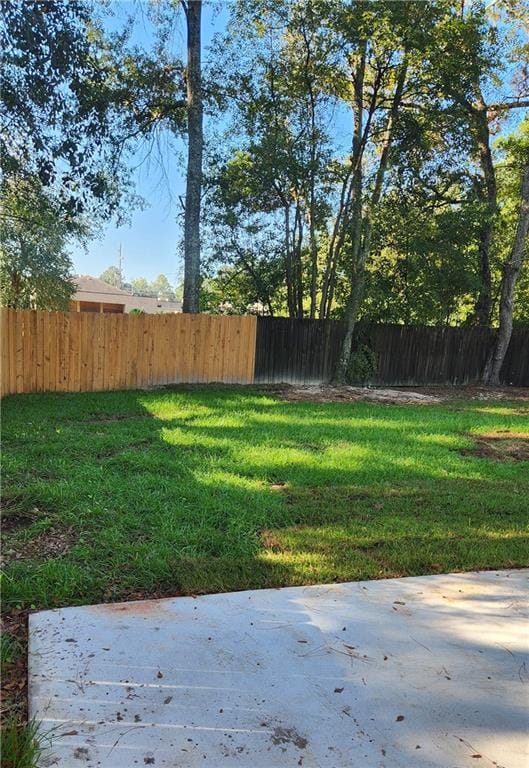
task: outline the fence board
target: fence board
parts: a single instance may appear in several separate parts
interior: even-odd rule
[[[256,322],[255,317],[224,317],[201,315],[147,315],[131,316],[91,313],[67,313],[3,309],[1,313],[1,378],[2,394],[44,391],[92,391],[142,387],[171,383],[222,382],[253,383]]]
[[[376,370],[365,383],[382,386],[408,386],[428,384],[478,384],[490,348],[496,335],[493,330],[474,327],[421,327],[390,325],[375,325],[359,323],[356,335],[356,344],[363,343],[375,352],[377,363]],[[336,366],[345,328],[340,321],[301,320],[281,318],[258,318],[255,358],[255,383],[279,383],[306,384],[325,383],[331,381]],[[529,387],[529,330],[514,329],[502,372],[502,383]]]

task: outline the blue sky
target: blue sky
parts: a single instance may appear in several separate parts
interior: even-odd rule
[[[169,178],[165,178],[155,160],[142,163],[135,172],[136,191],[145,201],[145,209],[133,209],[130,214],[130,224],[117,228],[115,222],[108,223],[97,239],[91,241],[86,248],[74,246],[70,249],[76,273],[98,276],[110,265],[117,265],[120,243],[124,259],[124,275],[127,280],[141,276],[152,279],[161,273],[166,274],[171,282],[177,282],[182,273],[182,260],[177,248],[181,237],[180,206],[179,197],[185,190],[185,167],[177,158],[166,153],[165,168]],[[133,41],[141,45],[148,46],[152,39],[152,25],[143,10],[141,4],[132,0],[119,0],[112,3],[112,16],[105,18],[105,24],[111,31],[120,28],[130,14],[134,14],[135,22]],[[227,4],[215,3],[215,5],[205,4],[203,9],[202,30],[203,49],[207,48],[214,34],[224,29],[227,17]],[[185,20],[182,12],[173,39],[174,51],[183,56],[185,51]],[[175,155],[184,153],[185,146],[181,142],[177,147]],[[141,161],[141,150],[137,159]]]

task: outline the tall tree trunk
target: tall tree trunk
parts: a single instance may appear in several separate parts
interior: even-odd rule
[[[332,297],[336,275],[337,263],[340,248],[341,236],[345,228],[349,209],[351,194],[351,185],[350,181],[352,173],[352,168],[353,158],[342,183],[340,199],[338,210],[333,225],[332,231],[326,256],[326,260],[322,284],[319,312],[319,319],[328,319],[332,306]]]
[[[285,260],[285,274],[287,290],[287,304],[289,317],[296,317],[294,291],[294,281],[293,276],[294,268],[292,255],[290,231],[290,205],[286,201],[284,204],[284,238]]]
[[[478,85],[479,98],[476,105],[471,105],[470,110],[476,133],[481,167],[485,184],[485,193],[486,217],[479,231],[479,262],[480,288],[475,307],[475,316],[477,323],[481,326],[490,326],[492,303],[492,282],[490,264],[490,252],[495,216],[497,209],[497,189],[495,171],[490,143],[490,133],[486,106]]]
[[[312,88],[312,84],[309,76],[308,80],[309,88],[310,112],[310,180],[308,213],[309,217],[309,244],[311,271],[310,284],[310,318],[314,319],[316,315],[317,303],[318,252],[318,245],[316,235],[316,143],[317,140],[315,100]]]
[[[362,169],[362,161],[369,124],[364,130],[364,86],[367,45],[365,41],[361,45],[356,74],[351,73],[354,86],[354,96],[352,106],[354,124],[351,157],[351,164],[343,184],[339,209],[331,242],[332,256],[328,263],[329,267],[326,273],[322,293],[322,310],[320,310],[320,317],[329,315],[332,307],[339,254],[345,238],[346,230],[350,223],[351,217],[353,223],[351,237],[353,245],[353,265],[355,247],[361,224],[361,194],[363,182]],[[371,113],[367,120],[370,124]]]
[[[334,380],[342,384],[346,379],[351,353],[353,336],[359,309],[363,296],[365,281],[365,268],[371,245],[372,225],[372,218],[381,198],[384,180],[387,170],[395,123],[402,98],[408,70],[408,59],[405,55],[398,75],[391,107],[386,126],[384,142],[377,172],[373,191],[366,214],[362,217],[362,193],[360,176],[358,191],[354,193],[353,203],[356,209],[353,219],[353,264],[351,278],[351,290],[345,311],[346,331],[343,340]]]
[[[187,92],[188,155],[184,227],[184,269],[183,312],[194,313],[199,312],[200,270],[200,225],[203,141],[203,116],[201,70],[201,18],[202,0],[181,0],[185,11],[187,24],[187,68],[186,72]]]
[[[299,198],[296,205],[293,231],[292,235],[293,241],[293,253],[295,260],[295,292],[296,318],[303,318],[303,273],[302,254],[303,232],[303,218]]]
[[[312,25],[313,17],[313,9],[310,0],[305,9],[306,16],[301,27],[301,33],[305,47],[304,68],[304,76],[306,92],[308,96],[310,156],[309,160],[309,185],[307,207],[307,219],[309,230],[310,282],[310,297],[309,318],[314,319],[316,315],[317,305],[318,259],[318,246],[316,234],[316,168],[317,146],[316,113],[316,100],[314,88],[314,78],[311,69],[312,59],[311,38],[306,29],[305,20],[308,20]]]
[[[509,344],[512,332],[514,295],[517,281],[522,265],[529,229],[529,159],[524,166],[521,190],[521,202],[515,238],[508,258],[503,267],[500,304],[500,319],[498,335],[495,345],[488,358],[482,378],[484,384],[497,386],[500,382],[500,373]]]

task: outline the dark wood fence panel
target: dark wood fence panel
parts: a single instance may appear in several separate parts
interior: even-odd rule
[[[377,371],[369,382],[375,384],[413,385],[420,384],[467,384],[477,382],[486,360],[487,352],[494,336],[488,329],[474,328],[384,326],[369,326],[364,329],[366,340],[377,356]]]
[[[329,381],[333,373],[344,332],[343,325],[336,321],[303,320],[284,318],[259,318],[257,324],[255,373],[254,377],[255,383],[300,383],[309,384]]]
[[[510,344],[508,348],[502,371],[502,379],[503,383],[515,386],[529,386],[529,328],[524,330],[520,329],[513,331]]]
[[[470,384],[479,382],[487,354],[494,339],[494,331],[475,327],[424,327],[359,324],[355,343],[365,344],[376,353],[377,365],[376,372],[365,382],[373,385]],[[344,332],[344,324],[337,321],[295,320],[283,318],[258,318],[256,345],[255,382],[263,383],[288,383],[305,384],[330,382],[334,372]],[[516,329],[513,334],[502,372],[502,383],[518,386],[529,386],[529,329]]]

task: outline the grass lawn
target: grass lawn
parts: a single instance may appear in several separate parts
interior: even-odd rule
[[[422,406],[342,403],[283,402],[279,396],[248,388],[190,388],[174,390],[12,396],[3,401],[3,470],[5,574],[3,596],[5,610],[41,608],[145,596],[219,591],[526,565],[529,558],[529,462],[484,458],[460,453],[473,446],[469,433],[513,432],[529,433],[528,403],[461,401]]]
[[[3,553],[4,557],[2,667],[5,697],[1,712],[5,722],[3,764],[8,768],[33,768],[43,744],[33,723],[24,728],[26,618],[28,610],[121,599],[421,574],[457,570],[523,566],[529,561],[529,461],[501,460],[502,453],[529,458],[529,402],[454,401],[438,405],[392,405],[363,402],[347,403],[285,402],[280,396],[250,388],[194,388],[156,391],[11,396],[3,400]],[[469,437],[502,431],[511,438],[501,443]]]

